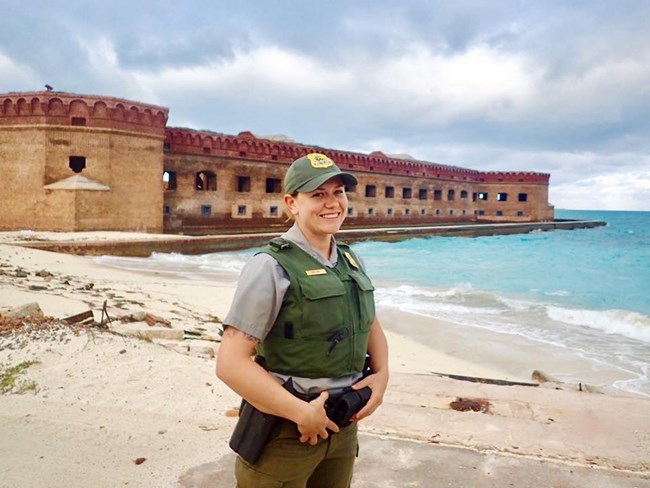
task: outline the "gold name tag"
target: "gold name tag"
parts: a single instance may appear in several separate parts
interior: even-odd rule
[[[359,267],[358,265],[350,253],[346,251],[344,254],[348,261],[354,268],[359,269]]]
[[[305,273],[309,276],[322,275],[327,274],[327,271],[326,270],[321,268],[321,269],[306,270]]]

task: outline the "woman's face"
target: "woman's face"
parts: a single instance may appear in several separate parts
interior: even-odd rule
[[[339,230],[347,214],[348,202],[343,181],[338,177],[334,177],[326,182],[314,191],[305,193],[299,192],[295,196],[285,195],[285,202],[289,210],[294,217],[305,237],[319,239],[332,236]]]

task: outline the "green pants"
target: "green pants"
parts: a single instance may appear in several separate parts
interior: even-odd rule
[[[237,482],[237,488],[350,488],[354,462],[358,452],[357,426],[355,422],[324,440],[320,439],[315,446],[300,442],[297,427],[293,422],[285,421],[279,435],[267,445],[258,463],[250,464],[239,457],[237,457],[235,471]]]

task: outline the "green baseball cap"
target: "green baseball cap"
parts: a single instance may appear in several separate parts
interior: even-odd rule
[[[328,180],[335,177],[340,177],[345,185],[357,185],[357,180],[352,174],[343,172],[340,169],[329,157],[319,153],[311,153],[294,161],[289,168],[285,176],[284,183],[284,188],[285,194],[292,194],[296,192],[310,192],[315,190]]]

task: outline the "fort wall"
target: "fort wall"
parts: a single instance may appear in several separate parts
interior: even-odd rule
[[[236,136],[169,127],[166,133],[164,167],[169,180],[165,185],[165,229],[170,232],[208,233],[212,230],[259,230],[285,226],[281,188],[284,173],[292,161],[311,152],[321,152],[332,158],[340,168],[355,175],[358,181],[356,186],[347,188],[349,204],[346,226],[429,225],[438,223],[482,221],[487,222],[528,222],[553,220],[553,209],[548,204],[549,174],[530,172],[482,172],[465,168],[391,157],[377,151],[369,155],[257,138],[249,132],[243,132]]]
[[[347,188],[350,203],[346,227],[413,226],[463,222],[532,222],[553,220],[553,209],[548,203],[549,174],[532,172],[483,172],[472,169],[390,156],[378,151],[364,154],[257,137],[249,131],[234,135],[167,127],[168,108],[115,98],[47,91],[0,94],[0,168],[4,174],[0,191],[0,230],[26,229],[68,231],[113,230],[207,234],[217,232],[280,230],[287,227],[283,203],[282,180],[290,162],[310,152],[321,152],[332,158],[341,168],[356,175],[359,184]]]

